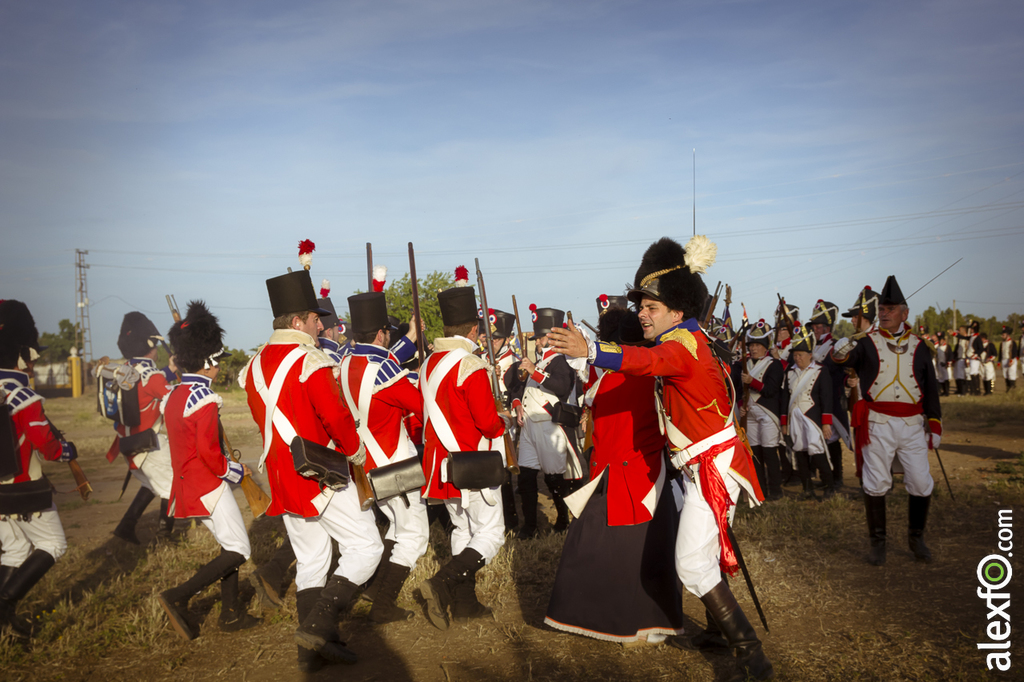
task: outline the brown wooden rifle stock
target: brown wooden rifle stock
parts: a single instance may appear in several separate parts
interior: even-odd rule
[[[491,376],[493,393],[496,409],[500,413],[505,413],[505,407],[502,403],[500,387],[497,376],[498,368],[494,353],[493,340],[489,318],[489,311],[483,277],[478,258],[475,262],[482,307],[484,314],[484,326],[486,337],[486,345],[488,360],[492,369]],[[515,446],[506,428],[503,434],[503,438],[506,454],[506,468],[513,474],[519,474],[519,468]]]
[[[512,295],[512,299],[517,331],[520,342],[520,348],[523,358],[527,358],[527,339],[524,333],[523,333],[516,299],[515,295]],[[528,374],[526,370],[519,368],[518,373],[520,381],[526,381]]]
[[[352,463],[351,468],[353,473],[352,478],[356,486],[361,509],[364,511],[371,509],[375,503],[372,490],[367,475],[363,466]]]
[[[240,485],[254,518],[258,518],[264,514],[271,503],[271,499],[249,474],[244,474]],[[219,433],[226,455],[234,462],[240,462],[239,452],[233,449],[229,441],[222,423],[218,420]]]
[[[93,491],[86,475],[76,459],[67,462],[76,484],[76,489],[80,494],[84,502],[88,500],[92,491]],[[52,431],[58,440],[65,441],[63,433],[53,424],[51,420],[47,417],[47,421]]]
[[[707,310],[704,314],[701,326],[706,329],[709,325],[721,293],[721,283],[720,280],[716,286],[715,293],[711,300]]]

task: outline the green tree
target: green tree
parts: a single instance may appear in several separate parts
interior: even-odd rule
[[[59,320],[59,329],[58,333],[43,332],[39,338],[40,345],[48,348],[42,353],[39,362],[41,364],[55,364],[63,362],[69,357],[71,349],[75,347],[77,326],[67,319]]]
[[[244,368],[250,358],[243,349],[227,349],[227,351],[231,353],[230,357],[226,358],[220,362],[220,369],[215,383],[217,386],[228,388],[237,386],[237,378],[239,374]]]
[[[426,326],[425,339],[430,344],[435,338],[443,336],[443,325],[436,293],[454,286],[454,273],[447,272],[433,271],[425,277],[418,277],[420,311]],[[389,314],[393,315],[401,322],[409,322],[413,314],[413,300],[410,274],[406,273],[401,277],[391,281],[384,291]],[[342,319],[349,319],[348,310],[341,314]]]

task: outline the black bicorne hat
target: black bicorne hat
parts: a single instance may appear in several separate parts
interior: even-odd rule
[[[331,311],[320,306],[308,270],[302,270],[288,273],[266,280],[267,287],[273,314],[275,318],[288,314],[296,314],[308,311],[316,312],[320,316],[330,315]]]
[[[879,295],[879,305],[906,305],[906,300],[898,284],[894,275],[889,275],[882,290]]]
[[[163,338],[154,324],[142,312],[129,312],[124,316],[117,343],[118,349],[126,359],[142,357],[149,353]]]
[[[609,310],[615,308],[627,309],[629,305],[629,299],[624,296],[617,296],[602,294],[596,300],[599,317],[603,315]]]
[[[388,318],[385,293],[381,292],[367,292],[348,297],[351,330],[357,334],[370,333],[390,328],[390,323]]]
[[[476,301],[475,292],[473,286],[457,286],[437,293],[437,296],[443,324],[447,326],[458,326],[474,322],[478,319],[478,307]]]
[[[980,322],[977,320],[972,320],[969,325],[969,329],[972,331],[976,332],[980,331]]]
[[[1013,332],[1012,327],[1005,325],[1003,326],[1002,327],[1002,334],[1012,335]]]
[[[776,310],[776,327],[782,327],[786,325],[786,312],[788,311],[790,319],[795,323],[799,322],[799,318],[800,310],[798,306],[780,302]],[[782,308],[784,304],[786,308]]]
[[[874,322],[877,316],[877,310],[879,297],[877,293],[872,290],[870,286],[865,286],[859,294],[853,306],[846,312],[841,315],[846,318],[852,318],[859,315],[869,322]]]
[[[537,338],[544,336],[553,328],[562,328],[564,319],[564,311],[552,308],[538,308],[532,303],[530,307],[532,315],[534,337]]]
[[[790,346],[791,351],[800,351],[813,352],[817,342],[815,335],[808,325],[799,325],[794,327],[794,331]]]
[[[220,327],[218,319],[213,316],[203,301],[190,301],[185,318],[171,326],[168,335],[175,352],[175,363],[186,372],[193,372],[216,365],[220,359],[231,356],[223,347],[223,338],[224,330]]]
[[[806,325],[819,324],[825,324],[831,327],[835,324],[838,314],[838,306],[830,302],[819,299],[812,309],[810,319],[807,321]]]
[[[27,363],[38,358],[38,352],[46,349],[38,343],[38,332],[31,314],[26,305],[20,301],[10,299],[0,301],[0,367],[7,368],[17,367],[19,358]]]
[[[701,314],[708,296],[708,291],[700,275],[714,262],[717,247],[701,234],[692,238],[685,248],[677,242],[666,237],[652,244],[645,253],[635,276],[633,287],[627,294],[628,301],[638,304],[645,297],[659,300],[671,310],[682,311],[688,317],[697,317]]]
[[[752,344],[759,344],[767,348],[771,347],[773,333],[771,326],[761,318],[758,322],[750,326],[747,331],[745,336],[747,345]]]

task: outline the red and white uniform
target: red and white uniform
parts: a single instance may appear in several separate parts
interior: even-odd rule
[[[272,500],[267,512],[270,516],[282,515],[298,562],[296,581],[298,590],[325,586],[330,562],[332,537],[340,544],[342,556],[335,574],[358,584],[369,580],[384,550],[371,511],[361,511],[355,484],[350,484],[336,493],[328,489],[321,491],[317,481],[301,477],[295,470],[289,444],[296,435],[323,445],[333,444],[339,455],[356,455],[360,445],[353,418],[342,399],[337,381],[338,364],[317,347],[315,338],[296,330],[275,330],[268,343],[259,350],[239,376],[239,382],[246,391],[249,407],[264,439],[264,451],[260,463],[268,478]]]
[[[341,362],[340,380],[346,404],[359,418],[358,432],[367,452],[365,468],[368,473],[381,466],[417,457],[417,451],[406,430],[405,421],[407,415],[422,422],[423,414],[422,396],[416,386],[408,380],[408,372],[399,367],[387,349],[370,344],[356,343]],[[408,504],[399,495],[376,503],[391,523],[384,539],[396,542],[390,561],[411,568],[426,551],[429,537],[429,521],[420,490],[407,493]]]
[[[449,451],[501,450],[505,424],[497,413],[486,363],[472,354],[476,345],[464,337],[435,338],[433,353],[428,357],[420,376],[420,388],[424,398],[424,471],[427,482],[423,492],[424,497],[445,500],[455,528],[452,535],[452,555],[457,555],[467,548],[475,549],[489,562],[504,543],[504,520],[498,487],[482,491],[460,491],[443,478],[445,460]],[[454,442],[446,443],[449,430]]]
[[[140,424],[132,428],[116,422],[114,427],[117,434],[106,455],[108,462],[113,462],[120,453],[119,447],[121,438],[150,429],[156,431],[160,446],[158,450],[126,457],[131,473],[141,484],[163,499],[169,499],[173,474],[167,436],[163,429],[163,417],[161,413],[161,405],[172,387],[164,371],[158,370],[153,361],[147,358],[132,358],[129,363],[141,375],[137,385],[140,415]]]
[[[174,478],[169,500],[168,513],[176,518],[199,517],[225,550],[235,552],[249,559],[250,545],[242,515],[228,483],[238,483],[242,477],[242,465],[230,462],[221,449],[219,426],[219,411],[223,400],[210,389],[210,378],[195,374],[184,374],[181,383],[171,391],[163,405],[163,411],[170,449]]]
[[[0,481],[0,496],[5,485],[43,479],[42,460],[59,461],[65,446],[53,431],[43,410],[44,398],[29,388],[29,376],[24,371],[0,369],[0,385],[3,391],[3,402],[0,409],[9,409],[17,436],[17,455],[20,459],[22,474]],[[0,516],[0,565],[13,567],[19,567],[34,549],[42,549],[58,560],[66,551],[67,543],[55,503],[47,510],[34,513],[27,520],[20,515]]]
[[[745,490],[752,506],[763,500],[750,454],[738,441],[732,418],[733,408],[727,369],[712,356],[706,336],[692,317],[662,334],[653,348],[631,347],[599,342],[593,347],[591,364],[633,375],[658,377],[662,383],[661,410],[664,427],[674,453],[673,460],[685,466],[684,499],[676,545],[676,570],[687,591],[701,597],[721,581],[720,569],[733,574],[739,567],[725,533],[728,515],[738,498],[741,489]]]

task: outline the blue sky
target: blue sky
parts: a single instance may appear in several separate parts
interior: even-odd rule
[[[806,311],[820,297],[848,308],[861,287],[895,274],[908,294],[959,258],[964,260],[910,301],[912,311],[939,304],[999,318],[1024,310],[1024,82],[1024,9],[1019,2],[464,2],[90,2],[4,3],[0,12],[0,297],[26,300],[41,331],[55,331],[58,319],[75,317],[74,249],[86,249],[94,355],[112,354],[121,317],[141,309],[163,330],[171,324],[163,294],[205,299],[226,328],[229,346],[250,348],[267,339],[271,321],[264,280],[297,265],[295,244],[306,237],[317,243],[312,275],[331,280],[336,303],[365,283],[365,242],[395,278],[407,270],[406,243],[415,242],[419,274],[481,260],[492,308],[510,308],[512,300],[573,310],[577,318],[593,318],[596,295],[621,293],[649,243],[664,235],[688,239],[693,221],[693,152],[696,148],[696,224],[719,245],[719,260],[705,280],[728,282],[753,318],[771,315],[778,291]]]

